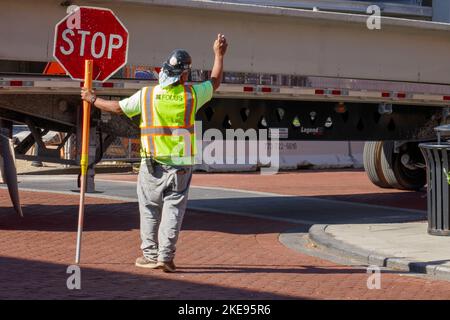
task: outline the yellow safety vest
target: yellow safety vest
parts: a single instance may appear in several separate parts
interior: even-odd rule
[[[175,165],[190,165],[194,163],[194,158],[196,153],[195,128],[195,117],[196,101],[195,92],[191,85],[179,85],[162,89],[159,85],[153,88],[145,87],[143,90],[142,100],[141,129],[141,153],[142,157],[152,157],[157,161],[164,164]]]

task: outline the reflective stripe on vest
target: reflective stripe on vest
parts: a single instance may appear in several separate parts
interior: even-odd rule
[[[192,88],[193,87],[185,85],[184,88],[184,93],[186,106],[185,111],[185,126],[189,126],[192,125],[191,121],[192,113],[194,108],[194,104]]]
[[[155,153],[155,145],[154,141],[153,136],[149,135],[142,135],[142,129],[152,126],[153,98],[153,94],[155,87],[150,90],[147,86],[143,91],[144,99],[144,105],[142,111],[142,120],[141,132],[143,148],[145,156],[154,155]]]
[[[164,112],[164,108],[155,106],[155,94],[158,95],[154,87],[151,91],[148,87],[143,90],[143,105],[141,127],[141,134],[143,147],[145,156],[152,156],[156,158],[161,157],[166,157],[176,155],[183,157],[193,157],[195,147],[193,141],[195,138],[194,118],[195,98],[192,87],[184,84],[182,92],[177,93],[183,96],[183,102],[178,104],[175,101],[173,107],[183,108],[182,122],[178,125],[164,126],[155,124],[165,118]],[[164,139],[169,136],[174,137],[178,136],[183,138],[183,151],[176,149],[180,147],[176,142],[177,139]],[[171,103],[165,102],[164,106],[167,113],[167,107]],[[158,144],[161,149],[165,150],[158,150]],[[155,118],[156,114],[159,118]]]
[[[150,127],[142,128],[141,130],[141,134],[144,135],[174,135],[178,134],[183,131],[181,130],[186,130],[189,134],[193,134],[195,129],[193,125],[189,127]]]

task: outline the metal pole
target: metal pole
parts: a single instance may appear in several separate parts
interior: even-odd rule
[[[91,104],[89,102],[83,101],[83,119],[82,140],[81,161],[80,159],[81,173],[80,200],[79,205],[78,230],[77,235],[76,257],[75,261],[76,265],[80,263],[81,247],[81,243],[83,227],[84,217],[85,196],[86,188],[86,182],[88,163],[89,140],[90,118]],[[85,72],[84,87],[91,91],[92,88],[93,60],[85,60]]]

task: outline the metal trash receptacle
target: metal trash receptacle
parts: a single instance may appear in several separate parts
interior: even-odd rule
[[[428,225],[428,233],[432,235],[450,236],[450,187],[448,178],[450,163],[450,142],[441,143],[441,135],[450,135],[450,125],[446,125],[435,128],[438,134],[438,143],[423,143],[419,145],[425,159],[427,167],[427,203]]]

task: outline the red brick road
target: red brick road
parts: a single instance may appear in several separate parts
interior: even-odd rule
[[[0,190],[0,299],[25,298],[49,298],[53,299],[76,298],[88,299],[99,298],[172,299],[283,299],[287,298],[342,299],[450,299],[450,282],[431,280],[398,275],[394,273],[382,273],[382,290],[368,290],[366,286],[367,275],[364,270],[338,265],[302,254],[285,247],[277,241],[279,233],[296,226],[291,224],[250,218],[194,212],[187,212],[180,240],[176,262],[180,271],[175,274],[165,274],[157,270],[143,270],[134,267],[133,262],[139,254],[139,242],[137,204],[89,198],[87,202],[82,261],[82,291],[69,291],[66,287],[66,267],[73,262],[75,250],[76,224],[78,205],[78,196],[28,192],[21,192],[26,218],[22,220],[17,218],[10,206],[6,190]]]

